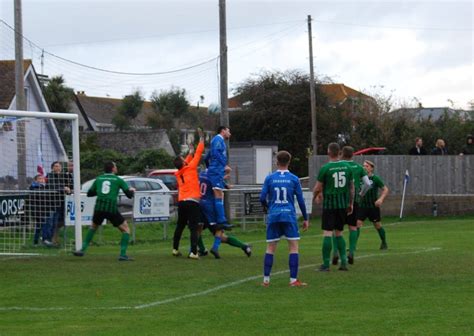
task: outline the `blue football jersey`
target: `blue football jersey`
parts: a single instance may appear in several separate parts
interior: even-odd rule
[[[297,221],[294,200],[296,196],[299,205],[304,218],[306,221],[308,219],[301,186],[298,177],[287,170],[283,171],[279,170],[266,177],[260,197],[261,203],[268,208],[268,214],[267,221],[269,224],[279,222],[289,222],[293,223]]]
[[[205,157],[209,162],[208,170],[211,175],[224,175],[224,170],[227,163],[227,147],[224,139],[221,135],[216,135],[211,141],[209,154]]]
[[[213,201],[214,199],[214,194],[213,190],[212,185],[208,177],[208,173],[207,169],[206,169],[199,174],[200,191],[201,195],[201,201]]]

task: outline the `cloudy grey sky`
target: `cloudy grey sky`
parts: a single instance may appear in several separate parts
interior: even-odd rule
[[[231,90],[246,78],[263,70],[283,70],[297,69],[308,72],[308,44],[306,16],[312,14],[316,75],[329,76],[334,81],[371,94],[394,95],[399,103],[414,103],[418,100],[425,106],[451,106],[466,108],[468,101],[474,99],[473,3],[456,1],[263,1],[227,0],[227,14],[229,61],[229,86]],[[218,101],[218,70],[216,57],[219,53],[218,16],[218,0],[160,1],[81,0],[45,1],[23,0],[24,36],[46,51],[44,59],[44,73],[50,75],[63,74],[69,85],[90,95],[120,97],[139,87],[147,98],[153,91],[166,89],[174,85],[187,89],[192,104],[205,95],[205,105]],[[13,33],[0,21],[0,59],[14,58]],[[24,58],[33,58],[37,72],[41,72],[41,49],[29,43],[25,43]],[[0,0],[0,18],[13,27],[13,0]],[[142,73],[147,75],[116,74],[83,67],[68,60],[92,67],[119,72]],[[192,68],[167,74],[153,74],[201,64]]]

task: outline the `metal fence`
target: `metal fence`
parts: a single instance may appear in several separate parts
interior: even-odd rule
[[[461,156],[457,155],[435,156],[428,155],[424,156],[418,156],[396,155],[392,156],[382,155],[378,156],[355,156],[354,161],[362,164],[364,160],[369,160],[375,163],[375,174],[379,175],[389,188],[392,195],[401,195],[403,188],[403,182],[406,170],[408,170],[410,178],[407,188],[407,195],[470,195],[474,194],[474,156]],[[312,156],[309,160],[309,170],[310,186],[314,186],[319,169],[328,161],[328,156]]]

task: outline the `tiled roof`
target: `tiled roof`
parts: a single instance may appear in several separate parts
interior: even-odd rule
[[[349,98],[353,98],[369,100],[373,100],[373,98],[347,86],[341,83],[337,83],[333,84],[319,84],[318,86],[321,90],[327,97],[329,101],[329,104],[334,106],[342,104]],[[229,108],[236,109],[242,107],[242,103],[240,100],[240,96],[235,96],[228,99]]]
[[[112,124],[112,119],[118,114],[118,109],[122,102],[122,99],[111,98],[107,97],[96,97],[88,96],[80,92],[77,97],[87,116],[99,123]],[[149,113],[153,113],[151,102],[144,102],[142,110],[138,115],[134,122],[135,122],[136,126],[146,126],[146,118]]]
[[[5,60],[0,62],[0,109],[8,109],[15,95],[15,60]],[[25,73],[32,64],[31,60],[24,60],[24,71]]]

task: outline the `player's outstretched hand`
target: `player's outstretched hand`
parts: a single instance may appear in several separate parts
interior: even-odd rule
[[[204,133],[202,128],[198,127],[197,130],[197,132],[200,138],[203,139],[204,139]]]
[[[307,231],[309,227],[309,220],[304,220],[303,223],[303,232]]]
[[[136,188],[132,187],[130,187],[129,190],[134,193],[136,192]]]
[[[321,193],[317,195],[315,199],[315,200],[317,204],[321,204],[322,202],[323,197],[322,193]]]
[[[381,206],[383,202],[383,201],[379,199],[375,201],[375,206],[379,208],[380,206],[381,208]]]

